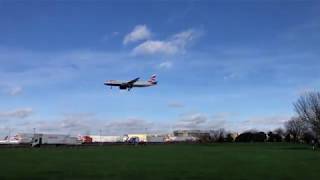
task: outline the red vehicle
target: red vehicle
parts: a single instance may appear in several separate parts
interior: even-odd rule
[[[81,139],[82,143],[92,143],[92,138],[89,136],[82,136]]]

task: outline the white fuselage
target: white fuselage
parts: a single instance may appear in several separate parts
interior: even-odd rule
[[[153,86],[157,84],[156,82],[154,83],[153,83],[146,81],[138,81],[134,83],[133,82],[132,87],[146,87]],[[122,86],[122,85],[126,86],[127,82],[127,81],[111,80],[107,81],[103,84],[110,86]]]
[[[142,81],[138,80],[141,79],[138,77],[134,79],[128,81],[112,80],[105,81],[104,85],[111,86],[116,86],[120,88],[118,89],[125,89],[129,90],[134,87],[146,87],[153,86],[157,84],[156,77],[156,75],[152,75],[150,79],[147,81]]]

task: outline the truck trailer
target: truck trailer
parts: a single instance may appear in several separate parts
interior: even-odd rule
[[[35,134],[32,140],[32,147],[38,147],[42,145],[56,145],[54,146],[63,145],[80,145],[81,143],[81,141],[76,137],[72,137],[69,135],[50,134],[49,134]]]
[[[124,142],[124,137],[122,136],[107,136],[93,135],[89,135],[90,138],[92,138],[92,142],[95,143],[115,143]]]

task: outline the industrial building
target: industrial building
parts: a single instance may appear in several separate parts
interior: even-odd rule
[[[0,144],[31,144],[35,146],[41,144],[64,144],[66,145],[71,144],[75,145],[79,144],[102,143],[126,143],[126,142],[130,143],[134,142],[135,143],[154,143],[177,142],[193,142],[197,141],[202,137],[206,136],[210,136],[210,131],[192,130],[176,130],[169,134],[164,134],[160,135],[154,134],[126,134],[122,136],[115,136],[93,135],[86,135],[75,137],[77,136],[50,134],[42,134],[36,133],[38,134],[26,133],[20,133],[12,137],[8,137],[0,142]]]
[[[194,130],[175,130],[173,133],[174,136],[179,137],[192,137],[199,138],[205,136],[210,136],[210,133],[208,131]]]

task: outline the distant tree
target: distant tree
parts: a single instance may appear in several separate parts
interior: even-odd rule
[[[275,134],[274,136],[274,140],[277,142],[282,142],[282,136],[278,135],[280,134]]]
[[[298,117],[294,117],[287,121],[285,125],[287,133],[293,137],[293,142],[298,142],[299,138],[301,138],[304,131],[305,131],[306,127],[304,121]]]
[[[284,129],[282,128],[278,128],[274,130],[274,133],[278,134],[281,138],[281,140],[282,142],[286,134]]]
[[[285,142],[291,142],[291,134],[290,133],[286,133],[285,138],[284,137]]]
[[[253,137],[254,142],[265,142],[267,138],[267,137],[266,133],[262,132],[258,132],[253,134],[254,136],[253,135],[254,139]]]
[[[225,135],[226,133],[224,129],[220,130],[222,131],[218,131],[220,132],[219,135],[219,136],[217,141],[220,142],[224,142],[225,140]]]
[[[294,104],[295,111],[296,111],[300,119],[308,125],[312,130],[315,134],[318,139],[319,139],[320,135],[320,92],[309,92],[299,97],[299,99]]]
[[[310,144],[312,141],[313,140],[315,139],[314,133],[311,132],[311,131],[307,131],[303,133],[303,141],[308,144]]]
[[[222,127],[221,129],[215,130],[210,131],[210,135],[212,139],[212,141],[217,142],[224,142],[225,137],[226,133],[226,132]]]
[[[252,132],[245,132],[243,133],[242,133],[236,137],[235,141],[238,142],[250,142],[252,139],[252,135],[253,137]]]
[[[212,142],[212,137],[211,139],[210,135],[201,135],[199,138],[199,142],[202,143],[208,143]]]
[[[268,142],[281,142],[282,141],[282,137],[277,133],[270,131],[268,133]]]
[[[268,135],[267,141],[269,142],[273,142],[274,141],[273,138],[273,133],[274,132],[270,131],[266,134]]]
[[[242,133],[238,136],[237,136],[235,141],[238,142],[264,142],[266,140],[267,136],[264,132],[246,132]]]
[[[230,133],[229,132],[226,136],[225,141],[228,142],[233,142],[234,140],[233,135]]]

